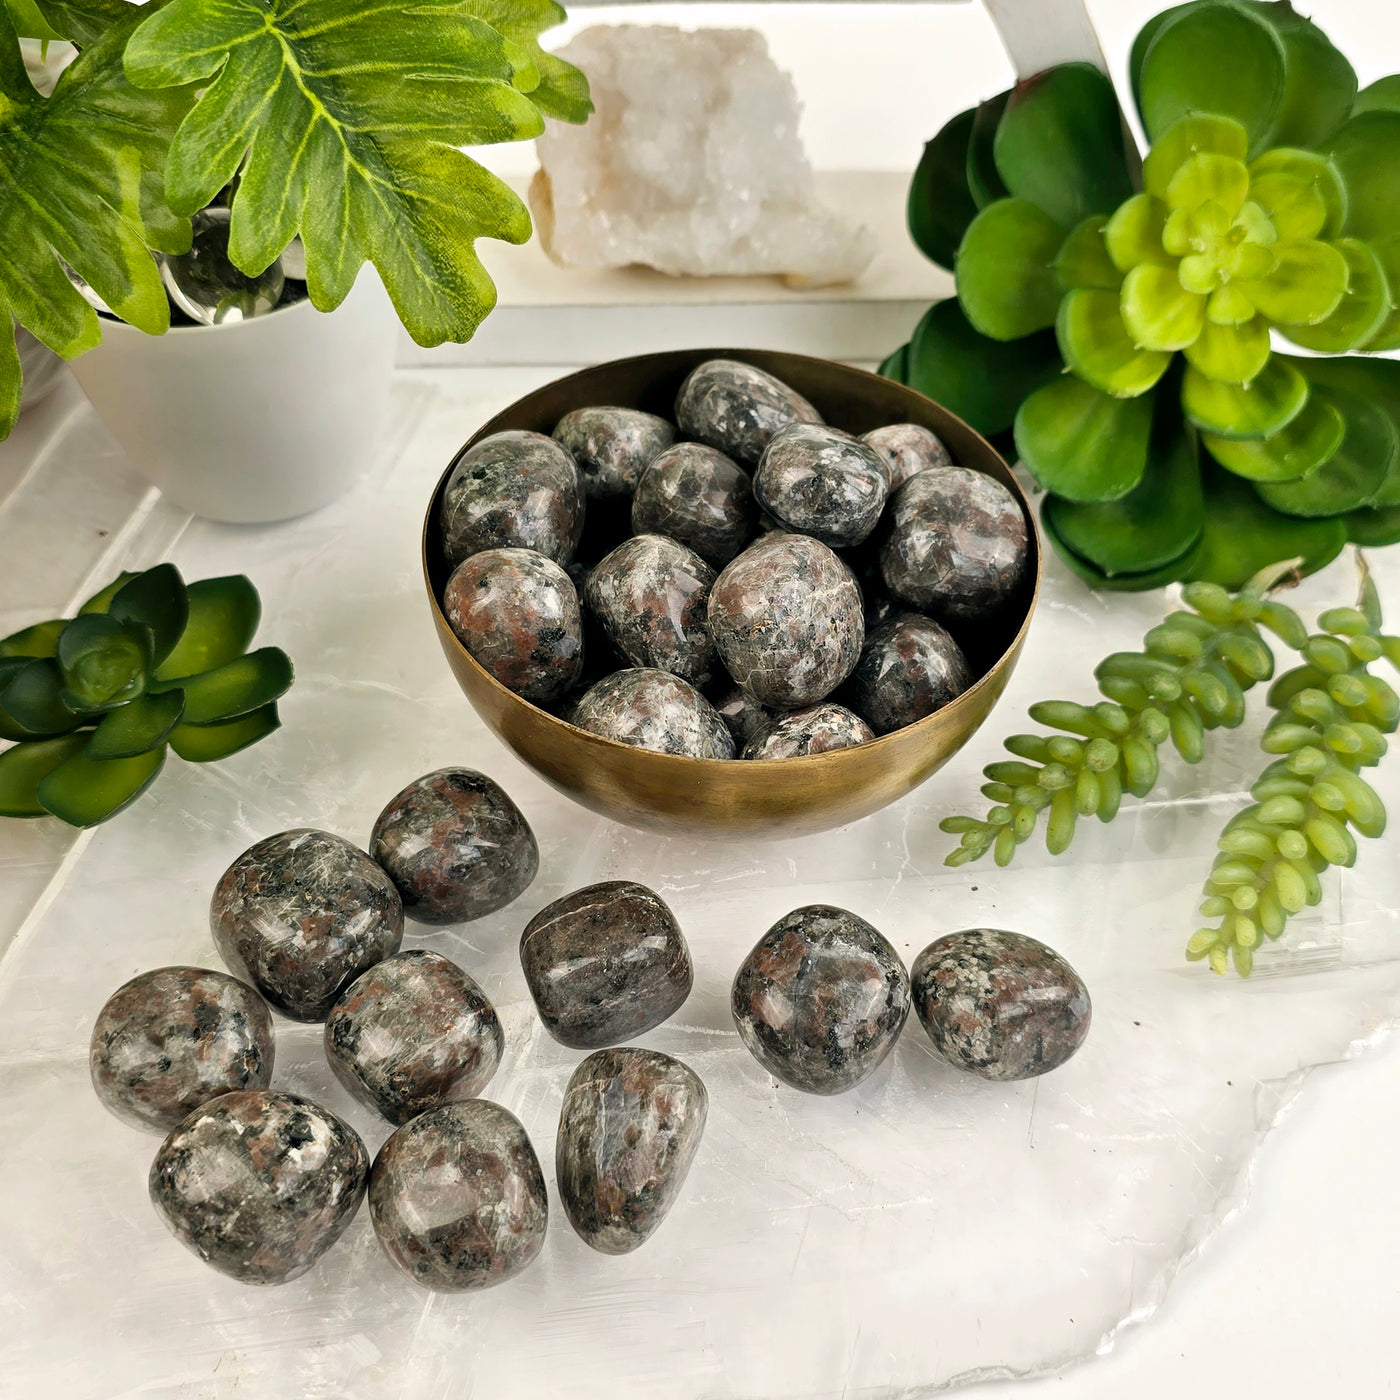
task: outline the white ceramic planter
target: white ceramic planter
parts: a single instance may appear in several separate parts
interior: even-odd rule
[[[96,411],[136,466],[175,503],[202,517],[237,523],[264,523],[296,516],[321,507],[347,491],[371,464],[386,423],[397,324],[390,301],[373,269],[366,266],[346,301],[333,313],[322,315],[306,301],[251,320],[210,327],[178,327],[156,338],[122,323],[103,320],[104,343],[71,363],[73,371]]]

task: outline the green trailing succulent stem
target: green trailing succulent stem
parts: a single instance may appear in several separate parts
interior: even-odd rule
[[[259,595],[242,575],[185,583],[173,565],[165,564],[139,574],[124,573],[83,605],[76,618],[44,621],[0,641],[0,739],[13,741],[0,755],[0,816],[29,817],[52,815],[81,828],[105,821],[136,799],[155,780],[170,748],[187,761],[204,762],[227,757],[278,728],[277,701],[293,683],[292,663],[278,647],[247,651],[260,619]]]
[[[1364,577],[1360,607],[1332,609],[1319,617],[1320,632],[1307,637],[1301,648],[1304,664],[1279,676],[1267,696],[1276,713],[1261,738],[1261,748],[1274,758],[1251,788],[1252,802],[1226,825],[1218,841],[1218,854],[1204,888],[1201,914],[1219,922],[1199,929],[1187,943],[1187,958],[1206,959],[1217,974],[1231,966],[1248,976],[1261,941],[1280,937],[1290,916],[1321,900],[1320,875],[1330,866],[1352,866],[1358,853],[1354,833],[1374,839],[1384,832],[1387,815],[1379,796],[1359,774],[1379,762],[1400,719],[1400,698],[1388,683],[1370,673],[1370,664],[1383,658],[1400,668],[1400,637],[1382,636],[1379,601],[1369,577]]]
[[[1158,782],[1161,747],[1170,742],[1188,763],[1201,760],[1208,730],[1238,726],[1245,716],[1245,692],[1273,674],[1273,655],[1262,634],[1267,629],[1292,648],[1302,645],[1307,633],[1296,613],[1266,594],[1278,569],[1233,596],[1218,585],[1196,581],[1182,590],[1185,606],[1146,634],[1141,652],[1118,652],[1106,658],[1094,672],[1103,700],[1091,706],[1068,701],[1045,701],[1030,707],[1030,718],[1059,732],[1016,735],[1004,741],[1013,758],[986,766],[983,793],[995,804],[985,818],[955,816],[944,819],[940,829],[960,837],[961,844],[945,860],[955,867],[992,852],[998,865],[1009,865],[1018,845],[1031,838],[1045,815],[1047,849],[1057,856],[1069,847],[1080,817],[1112,821],[1125,793],[1144,798]]]
[[[1400,83],[1386,78],[1360,94],[1348,61],[1285,2],[1191,0],[1152,19],[1133,46],[1129,77],[1151,145],[1137,174],[1109,79],[1086,63],[1054,67],[949,123],[927,147],[909,194],[912,236],[931,258],[955,271],[957,298],[934,306],[881,371],[939,399],[989,435],[1011,430],[1019,457],[1046,490],[1044,531],[1061,557],[1093,586],[1132,589],[1192,578],[1237,588],[1269,560],[1297,556],[1307,572],[1335,558],[1349,538],[1376,544],[1400,537],[1400,364],[1354,355],[1400,347]],[[1275,335],[1313,353],[1306,357],[1275,353]]]

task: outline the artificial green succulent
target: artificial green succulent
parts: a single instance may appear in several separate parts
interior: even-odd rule
[[[1311,570],[1334,558],[1348,538],[1372,546],[1400,540],[1400,363],[1346,353],[1400,348],[1400,80],[1386,78],[1360,94],[1350,65],[1317,28],[1282,2],[1196,0],[1156,16],[1136,39],[1129,64],[1133,90],[1151,146],[1138,169],[1109,80],[1090,64],[1063,64],[952,120],[927,147],[910,192],[910,230],[927,255],[956,272],[957,297],[932,308],[883,371],[939,399],[989,435],[1011,430],[1019,457],[1047,491],[1042,521],[1056,551],[1095,587],[1144,588],[1183,578],[1237,586],[1274,560],[1297,557]],[[1279,354],[1280,337],[1311,354]]]
[[[186,586],[174,565],[164,564],[139,574],[124,573],[83,605],[77,617],[43,622],[0,640],[0,738],[14,742],[0,754],[0,815],[18,817],[54,816],[81,828],[105,821],[140,796],[160,772],[169,748],[186,761],[205,762],[226,757],[270,734],[279,724],[276,702],[292,684],[292,666],[285,653],[273,646],[246,652],[260,620],[260,602],[254,586],[242,575],[202,580]]]

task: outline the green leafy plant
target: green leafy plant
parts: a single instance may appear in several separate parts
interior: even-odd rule
[[[1359,94],[1353,69],[1319,29],[1282,1],[1196,0],[1159,14],[1138,34],[1129,62],[1133,94],[1152,145],[1138,167],[1109,80],[1089,64],[1060,65],[955,118],[928,144],[910,190],[909,228],[925,254],[955,272],[957,296],[934,306],[882,371],[940,400],[988,435],[1011,432],[1019,457],[1046,490],[1044,532],[1067,564],[1095,587],[1138,589],[1191,578],[1237,588],[1269,562],[1297,556],[1307,572],[1333,559],[1349,538],[1372,546],[1400,540],[1400,363],[1347,353],[1400,348],[1400,82],[1386,78]],[[1314,354],[1276,354],[1275,334]]]
[[[0,737],[14,742],[0,754],[0,815],[18,817],[56,816],[73,826],[88,827],[107,820],[139,797],[159,774],[169,748],[191,763],[222,759],[267,736],[280,726],[276,702],[292,684],[292,666],[286,654],[274,646],[247,652],[260,620],[260,602],[254,586],[242,575],[206,579],[186,586],[175,566],[164,564],[139,574],[124,573],[82,606],[77,617],[39,623],[0,641]]]
[[[229,248],[231,260],[250,276],[262,272],[297,235],[305,244],[309,298],[319,310],[332,311],[348,294],[365,260],[376,266],[406,328],[421,345],[468,339],[495,303],[495,290],[474,249],[478,237],[524,242],[532,229],[523,201],[458,147],[534,138],[546,116],[582,122],[592,110],[583,74],[539,48],[539,35],[565,18],[554,0],[422,0],[368,7],[357,0],[155,0],[141,7],[122,0],[0,0],[0,437],[6,436],[18,413],[21,383],[12,330],[20,324],[61,355],[72,358],[100,341],[100,319],[71,284],[60,258],[121,318],[154,335],[167,329],[170,314],[153,255],[188,250],[191,216],[234,181]],[[81,52],[47,99],[33,90],[20,57],[20,36],[72,39]]]

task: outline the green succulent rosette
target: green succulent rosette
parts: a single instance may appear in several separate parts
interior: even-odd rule
[[[938,399],[987,435],[1010,434],[1021,460],[1046,490],[1041,519],[1053,547],[1093,587],[1139,589],[1190,578],[1236,587],[1272,561],[1297,557],[1309,571],[1333,559],[1348,539],[1374,546],[1400,540],[1400,363],[1372,356],[1400,346],[1400,83],[1388,77],[1359,93],[1353,69],[1319,29],[1285,3],[1197,0],[1154,17],[1135,40],[1130,60],[1131,87],[1151,146],[1141,163],[1127,136],[1111,82],[1090,64],[1062,64],[951,120],[926,148],[909,193],[909,228],[924,253],[955,273],[957,297],[933,306],[882,371]]]

